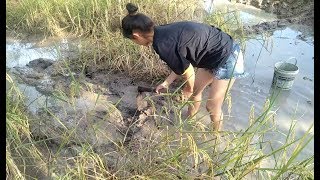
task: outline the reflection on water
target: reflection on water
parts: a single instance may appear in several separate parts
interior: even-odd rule
[[[6,48],[6,67],[10,68],[15,67],[22,67],[29,63],[30,61],[35,59],[42,58],[54,60],[56,60],[61,57],[67,56],[70,54],[64,54],[64,52],[67,52],[72,50],[73,46],[69,46],[72,45],[65,39],[60,40],[62,41],[57,42],[53,42],[49,45],[51,46],[39,47],[35,44],[37,43],[22,43],[16,40],[10,39],[11,38],[7,39]]]
[[[276,111],[275,120],[278,129],[286,134],[288,131],[293,121],[297,121],[296,130],[296,136],[301,137],[307,131],[314,121],[314,85],[313,81],[314,75],[313,62],[314,50],[313,45],[298,38],[301,33],[297,32],[290,28],[285,28],[287,29],[275,31],[273,35],[269,37],[269,45],[267,49],[263,47],[264,42],[262,40],[252,39],[247,40],[245,51],[245,66],[250,75],[249,77],[237,80],[232,89],[232,109],[230,121],[225,123],[225,128],[238,129],[245,129],[248,123],[251,105],[255,107],[255,112],[257,116],[261,114],[264,103],[269,98],[279,94],[273,105],[273,111]],[[298,62],[299,72],[296,76],[291,90],[287,91],[282,91],[271,88],[274,71],[274,64],[280,61],[287,60],[291,57],[296,57]],[[313,140],[302,153],[301,156],[314,154]],[[282,136],[275,137],[273,134],[269,139],[275,139],[280,141],[286,138]],[[309,41],[313,41],[313,37],[308,37]]]
[[[287,100],[289,96],[291,93],[291,91],[289,90],[282,90],[279,88],[275,88],[271,87],[269,91],[269,99],[274,100],[273,102],[274,102],[273,106],[275,109],[273,110],[279,109],[281,107],[285,106],[287,104]]]
[[[32,48],[33,44],[32,43],[28,43],[24,44],[17,42],[12,42],[14,43],[7,44],[6,47],[6,66],[10,68],[17,66],[21,66],[20,67],[24,66],[30,62],[30,61],[35,59],[40,58],[57,59],[57,53],[58,55],[56,48],[52,47]]]
[[[14,86],[16,86],[24,96],[25,97],[24,102],[25,100],[25,104],[29,111],[34,115],[36,115],[36,111],[40,108],[38,107],[48,107],[56,104],[56,98],[51,97],[40,93],[41,92],[38,92],[34,86],[30,86],[25,84],[19,83],[17,83],[17,81],[12,73],[8,72],[7,71],[8,74],[12,79],[14,83]],[[7,91],[11,89],[12,85],[6,81],[6,89]]]
[[[230,12],[235,12],[239,13],[240,16],[239,16],[243,24],[250,26],[253,25],[263,22],[273,21],[277,19],[276,15],[271,14],[259,9],[252,6],[248,6],[240,3],[232,3],[226,0],[212,0],[214,1],[208,0],[204,0],[206,12],[210,12],[211,9],[214,13],[215,11]],[[233,14],[232,17],[226,17],[226,19],[234,19]],[[210,6],[212,2],[213,6]]]

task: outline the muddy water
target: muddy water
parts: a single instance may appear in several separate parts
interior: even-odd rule
[[[225,129],[235,129],[239,130],[245,128],[248,124],[248,122],[251,106],[254,106],[256,113],[261,112],[262,106],[271,93],[276,91],[271,88],[274,69],[274,63],[281,61],[286,61],[295,63],[294,59],[288,60],[293,57],[297,59],[297,65],[299,68],[299,72],[295,79],[293,87],[290,91],[281,91],[278,98],[275,103],[273,110],[277,110],[275,119],[278,129],[284,132],[287,132],[293,120],[297,122],[296,129],[296,136],[301,137],[308,129],[314,121],[314,58],[313,32],[308,30],[308,28],[300,25],[290,25],[290,26],[274,31],[270,37],[264,37],[258,35],[252,39],[246,40],[244,53],[246,70],[251,75],[246,78],[237,80],[232,90],[232,110],[229,119],[225,124]],[[276,20],[276,16],[265,12],[252,6],[247,6],[237,3],[232,3],[222,0],[214,1],[213,10],[240,10],[240,18],[245,25],[252,25],[263,22],[268,22]],[[313,140],[302,153],[300,157],[308,155],[314,154]],[[277,137],[272,136],[270,139],[275,138],[281,141],[286,138],[280,135]]]
[[[6,43],[7,43],[6,50],[7,55],[6,60],[6,67],[10,68],[20,66],[18,67],[22,67],[29,63],[31,60],[39,58],[45,58],[54,60],[58,59],[60,54],[57,50],[58,48],[61,49],[67,50],[68,49],[68,45],[66,40],[62,40],[61,42],[57,42],[56,44],[52,43],[49,47],[39,47],[34,43],[21,43],[12,38],[7,38]]]
[[[292,122],[296,122],[296,137],[301,137],[307,131],[314,121],[314,70],[313,61],[314,51],[312,42],[313,38],[311,36],[308,41],[302,41],[296,37],[302,34],[287,27],[286,29],[277,31],[271,36],[269,41],[273,42],[272,48],[269,44],[268,50],[264,48],[262,40],[250,39],[246,42],[245,54],[244,52],[246,69],[250,76],[236,81],[231,91],[232,101],[232,107],[230,115],[227,112],[227,104],[224,108],[225,115],[224,130],[237,130],[246,129],[249,123],[249,116],[252,105],[255,109],[255,118],[260,115],[266,99],[270,97],[272,92],[279,92],[271,88],[274,70],[274,63],[281,61],[296,62],[293,60],[287,60],[291,57],[297,57],[297,65],[299,68],[299,72],[295,79],[292,89],[288,91],[280,91],[279,97],[276,101],[272,110],[276,110],[275,121],[277,129],[287,134]],[[308,146],[302,152],[298,158],[302,158],[314,154],[314,141],[312,140]],[[284,141],[286,137],[277,133],[273,133],[265,139],[270,139],[275,143],[278,141]],[[204,104],[203,105],[201,115],[206,114]],[[209,122],[209,118],[203,121]]]
[[[16,39],[9,37],[6,40],[6,68],[9,69],[8,73],[15,79],[11,72],[12,68],[24,67],[31,61],[35,59],[42,58],[53,60],[58,60],[62,55],[60,51],[58,53],[58,50],[68,51],[68,44],[66,40],[62,40],[58,42],[51,42],[49,46],[40,47],[34,42],[27,43],[23,43]],[[26,104],[31,112],[35,114],[38,108],[46,105],[50,105],[55,104],[55,99],[49,96],[47,96],[37,91],[35,87],[22,83],[18,83],[17,85],[20,90],[26,95]],[[7,83],[6,85],[8,89],[9,88]]]
[[[230,114],[226,114],[225,119],[224,129],[229,130],[238,130],[245,129],[248,125],[250,110],[254,105],[256,115],[261,114],[263,105],[272,92],[279,92],[271,88],[272,81],[274,70],[274,63],[281,61],[287,61],[295,64],[295,57],[300,71],[295,79],[293,87],[290,91],[281,91],[276,101],[272,110],[276,112],[275,121],[278,129],[285,133],[288,131],[292,122],[296,122],[296,136],[301,137],[314,122],[314,59],[313,32],[307,30],[309,28],[298,25],[290,25],[290,26],[274,31],[270,37],[264,37],[258,35],[252,39],[246,39],[244,53],[246,69],[250,75],[245,78],[237,80],[232,90],[232,109]],[[245,6],[241,4],[218,0],[213,2],[213,11],[218,10],[240,10],[240,18],[245,25],[252,25],[261,22],[268,22],[276,20],[276,16],[267,13],[251,6]],[[312,141],[299,157],[300,158],[314,154],[314,142]],[[279,134],[275,137],[273,133],[268,139],[283,141],[286,137]],[[203,107],[202,115],[206,109]],[[228,107],[224,107],[226,113]]]
[[[204,2],[205,8],[207,12],[213,11],[231,12],[235,11],[239,13],[242,23],[249,26],[257,24],[261,22],[265,22],[272,21],[276,20],[276,15],[271,14],[259,9],[252,6],[248,6],[243,4],[237,3],[232,3],[226,0],[218,0],[210,1],[212,0],[207,0],[205,1]],[[226,17],[227,19],[231,18],[232,19],[234,17]]]
[[[275,119],[278,127],[282,131],[287,132],[293,119],[297,121],[296,130],[296,134],[299,138],[306,132],[314,120],[314,78],[313,61],[314,51],[312,43],[303,41],[296,38],[300,33],[288,28],[277,31],[270,37],[274,45],[267,50],[261,46],[261,41],[251,39],[246,42],[245,57],[245,63],[250,76],[246,78],[238,80],[235,84],[232,91],[233,105],[230,122],[226,124],[234,124],[235,128],[239,129],[248,124],[248,115],[250,111],[250,106],[254,105],[257,111],[261,110],[266,98],[269,97],[272,91],[271,86],[274,70],[274,63],[287,60],[295,64],[294,60],[288,60],[291,56],[297,58],[297,65],[299,68],[299,72],[295,79],[293,87],[290,91],[282,91],[279,98],[276,102],[274,109],[275,110],[279,108]],[[308,148],[305,149],[304,153],[309,154],[314,154],[313,142],[311,142]],[[280,140],[286,137],[275,137]],[[259,57],[260,50],[261,52],[260,57]]]

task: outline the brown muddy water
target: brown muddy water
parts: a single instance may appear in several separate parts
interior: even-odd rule
[[[292,121],[297,122],[296,131],[298,137],[302,136],[314,122],[314,41],[312,28],[297,24],[289,24],[284,21],[277,21],[277,16],[266,12],[257,8],[237,3],[231,3],[223,0],[213,1],[213,10],[226,10],[230,11],[234,10],[239,12],[241,21],[247,26],[249,30],[260,28],[259,23],[265,22],[268,31],[273,32],[268,35],[256,35],[251,39],[246,40],[244,54],[246,71],[250,74],[247,78],[237,80],[232,90],[232,109],[229,120],[225,122],[225,128],[235,129],[239,130],[248,125],[248,118],[251,106],[254,106],[257,113],[262,109],[262,105],[272,92],[280,92],[271,88],[273,74],[274,72],[274,64],[280,61],[287,61],[295,64],[295,60],[288,60],[291,58],[296,58],[299,72],[295,79],[293,87],[290,91],[281,91],[278,98],[275,103],[273,110],[276,111],[276,124],[281,131],[287,132]],[[301,157],[306,155],[314,154],[313,140],[306,149],[301,153]],[[279,141],[285,140],[285,136],[278,136]],[[256,32],[265,33],[261,30]],[[275,138],[272,134],[270,138]]]
[[[303,41],[298,38],[301,33],[289,28],[282,30],[275,31],[270,39],[274,43],[266,49],[262,46],[262,41],[250,39],[246,42],[245,59],[245,64],[250,76],[246,78],[237,80],[232,90],[232,110],[230,120],[225,122],[231,127],[239,130],[248,124],[248,116],[250,111],[250,107],[254,106],[256,111],[259,112],[267,97],[274,91],[271,87],[272,79],[274,71],[274,63],[281,61],[285,61],[292,57],[297,58],[297,65],[299,68],[299,72],[295,79],[293,87],[290,91],[282,91],[277,99],[273,109],[276,113],[275,121],[280,130],[287,132],[293,120],[297,122],[296,129],[297,136],[301,137],[314,122],[314,72],[313,59],[314,53],[312,36],[308,41]],[[303,153],[310,154],[314,153],[313,141]],[[270,137],[279,139],[281,142],[285,137]]]
[[[252,6],[248,6],[243,4],[237,3],[232,3],[228,1],[224,0],[215,0],[213,1],[209,0],[205,0],[204,2],[206,9],[204,9],[208,12],[212,11],[213,12],[217,11],[228,12],[236,11],[240,15],[241,19],[241,20],[244,24],[249,26],[257,24],[261,22],[272,21],[276,20],[277,19],[276,15],[268,13],[260,9],[256,8]],[[212,5],[209,4],[213,3],[212,4]],[[227,13],[230,14],[232,13]]]
[[[225,113],[224,130],[229,131],[239,131],[246,128],[249,123],[250,108],[254,105],[256,117],[261,113],[264,103],[273,91],[271,87],[275,63],[281,61],[285,61],[292,57],[296,58],[299,72],[295,79],[294,85],[290,91],[282,91],[273,109],[276,113],[275,122],[279,130],[285,134],[289,129],[292,122],[296,122],[296,136],[301,137],[314,122],[314,55],[313,39],[312,32],[304,31],[299,31],[302,27],[293,26],[289,26],[276,30],[268,37],[257,35],[251,39],[246,39],[244,53],[246,70],[250,75],[236,81],[231,91],[232,103],[231,113],[227,113],[227,105],[224,106]],[[24,67],[32,60],[40,58],[49,59],[53,61],[58,60],[60,55],[78,46],[66,40],[40,47],[34,42],[21,42],[20,40],[8,37],[6,44],[6,51],[7,55],[6,62],[7,69],[10,73],[19,71],[20,75],[24,73],[30,76]],[[148,85],[143,82],[133,83],[130,79],[120,75],[113,75],[113,79],[106,74],[100,74],[97,82],[102,88],[99,89],[114,103],[120,100],[124,102],[119,109],[123,116],[128,116],[133,113],[136,108],[136,91],[137,85]],[[27,98],[26,104],[33,115],[39,115],[38,110],[45,106],[55,106],[57,102],[54,98],[46,95],[46,91],[57,86],[51,84],[59,84],[52,79],[49,75],[45,74],[35,78],[43,82],[24,83],[20,80],[18,85]],[[269,15],[262,13],[254,15],[256,10],[246,8],[242,10],[242,17],[244,22],[251,25],[259,21],[270,21],[274,20],[274,16]],[[78,109],[90,109],[94,105],[97,94],[87,93],[77,99]],[[303,158],[314,154],[314,140],[300,154],[299,158]],[[278,134],[279,135],[270,134],[269,138],[276,144],[282,142],[287,136]],[[204,104],[198,115],[207,115]],[[209,115],[201,120],[206,124],[210,124]],[[121,139],[123,135],[119,134],[114,139]],[[63,77],[70,77],[70,74],[65,73]],[[57,49],[63,49],[59,53]],[[47,70],[48,74],[52,73]]]

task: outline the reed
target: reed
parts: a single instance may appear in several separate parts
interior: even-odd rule
[[[295,121],[286,134],[287,138],[281,145],[274,147],[274,140],[266,138],[267,134],[273,133],[276,135],[283,132],[277,131],[274,125],[274,113],[271,109],[276,97],[272,97],[265,102],[264,108],[258,117],[251,116],[249,126],[241,131],[222,131],[217,135],[203,124],[202,117],[194,119],[184,119],[182,113],[186,102],[178,102],[173,100],[176,95],[170,93],[166,94],[166,105],[161,109],[156,110],[153,115],[155,121],[159,123],[157,128],[150,131],[147,137],[133,140],[126,144],[116,142],[118,157],[114,166],[110,167],[110,160],[106,159],[105,155],[97,153],[91,144],[84,142],[77,146],[81,146],[76,155],[69,157],[63,156],[62,149],[67,147],[71,136],[76,129],[68,129],[60,135],[63,143],[58,146],[56,151],[47,150],[45,158],[43,147],[47,147],[48,140],[39,141],[32,138],[28,125],[29,117],[23,110],[23,96],[15,86],[11,86],[7,94],[7,144],[6,148],[7,154],[7,178],[29,178],[28,171],[33,168],[47,177],[74,179],[133,179],[137,178],[142,179],[179,179],[210,178],[217,177],[231,179],[241,179],[251,177],[259,177],[263,179],[286,179],[290,178],[307,179],[313,179],[313,155],[301,160],[296,159],[300,153],[313,138],[311,131],[312,125],[302,137],[295,137]],[[152,96],[146,98],[150,105],[155,104]],[[173,125],[165,124],[165,119],[169,120]],[[13,83],[8,74],[7,81]],[[253,107],[250,114],[255,114]],[[50,162],[46,159],[51,156]],[[96,101],[100,101],[98,96]]]

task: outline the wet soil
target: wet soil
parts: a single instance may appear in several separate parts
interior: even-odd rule
[[[251,5],[258,8],[263,10],[269,13],[272,13],[277,15],[278,19],[282,20],[284,19],[292,23],[304,25],[314,27],[314,1],[310,0],[283,0],[279,1],[275,0],[236,0],[236,2],[248,5]]]
[[[264,10],[265,12],[274,14],[277,16],[278,20],[273,21],[269,22],[264,22],[251,26],[244,26],[244,29],[247,34],[259,34],[272,31],[283,28],[290,25],[300,25],[300,30],[306,27],[312,31],[314,30],[314,2],[309,0],[301,1],[303,0],[289,0],[277,1],[273,0],[269,1],[265,0],[252,0],[248,1],[244,0],[237,0],[236,2],[244,4],[253,6],[260,9]]]
[[[144,82],[133,80],[122,74],[105,75],[109,73],[101,71],[93,72],[89,78],[84,74],[74,73],[64,74],[59,71],[61,61],[54,61],[50,59],[39,58],[31,61],[26,66],[18,67],[14,67],[11,72],[19,83],[32,87],[46,97],[42,101],[35,97],[31,97],[31,103],[36,103],[35,108],[31,113],[33,119],[30,123],[30,128],[35,139],[50,139],[49,145],[58,146],[63,145],[63,151],[67,152],[68,156],[75,155],[77,149],[81,149],[80,145],[84,143],[89,143],[100,154],[106,154],[111,151],[116,153],[116,145],[126,145],[133,147],[132,151],[137,151],[142,141],[154,133],[161,132],[160,127],[166,125],[173,127],[173,123],[168,121],[162,121],[154,117],[155,111],[160,109],[167,103],[164,97],[151,92],[138,92],[138,86],[150,87],[150,84]],[[116,158],[121,158],[120,154],[114,153],[107,157],[109,162],[113,162],[117,162]],[[78,92],[73,88],[75,80],[78,82]]]

